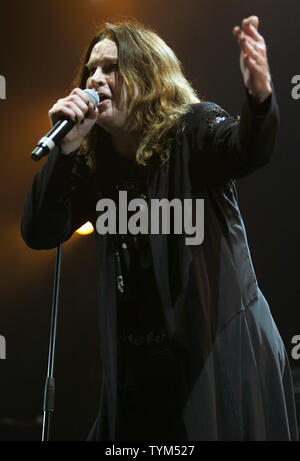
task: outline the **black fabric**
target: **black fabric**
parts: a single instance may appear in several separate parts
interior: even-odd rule
[[[116,234],[115,248],[118,259],[116,263],[117,289],[118,373],[118,397],[119,403],[117,433],[117,440],[143,440],[147,439],[184,440],[186,436],[180,410],[177,405],[180,386],[180,377],[177,358],[172,350],[165,325],[165,321],[154,274],[149,234],[139,234],[135,235],[127,234]],[[126,191],[128,202],[133,199],[142,199],[148,205],[145,177],[138,177],[128,162],[119,158],[114,151],[110,148],[114,174],[107,175],[105,196],[112,199],[116,205],[116,215],[119,215],[119,191]],[[128,211],[128,219],[135,213]],[[121,288],[119,285],[120,276],[122,280]]]
[[[185,129],[182,136],[174,141],[168,163],[145,171],[147,198],[190,199],[205,198],[205,236],[202,245],[185,245],[186,235],[149,235],[154,275],[171,352],[176,364],[173,370],[180,375],[176,392],[176,412],[181,415],[176,428],[160,436],[177,438],[177,429],[184,440],[297,440],[297,430],[293,389],[288,358],[268,305],[259,288],[253,267],[244,226],[238,205],[235,181],[269,162],[275,145],[279,118],[274,91],[264,103],[258,105],[246,94],[240,117],[232,117],[216,104],[208,102],[192,105],[188,114],[184,118]],[[107,176],[106,164],[112,151],[103,146],[99,155],[102,159],[99,180],[89,174],[80,158],[63,158],[57,149],[48,158],[42,170],[36,177],[26,200],[22,226],[22,235],[28,245],[37,249],[54,247],[60,242],[67,240],[78,226],[88,220],[96,223],[95,202],[103,195]],[[115,236],[108,235],[101,236],[95,233],[99,261],[99,321],[103,374],[103,380],[99,413],[88,440],[118,440],[118,428],[121,404],[118,392],[118,384],[121,371],[118,336],[118,295],[116,285]],[[145,421],[142,416],[149,410],[145,409],[134,418]],[[122,434],[129,439],[135,434]]]

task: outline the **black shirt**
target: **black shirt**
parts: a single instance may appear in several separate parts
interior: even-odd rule
[[[118,321],[118,394],[120,401],[118,424],[118,440],[146,440],[150,438],[169,440],[184,439],[183,431],[180,425],[180,412],[176,405],[179,382],[176,358],[170,343],[165,325],[165,321],[154,273],[149,234],[118,234],[118,224],[115,242],[116,274]],[[105,197],[113,199],[116,206],[116,213],[118,217],[119,191],[127,191],[127,203],[136,198],[145,200],[149,210],[151,205],[147,202],[146,185],[146,167],[141,167],[120,157],[114,152],[113,173],[106,175]],[[128,212],[128,221],[135,212]]]

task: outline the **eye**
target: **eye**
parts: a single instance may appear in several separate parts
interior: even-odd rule
[[[89,75],[91,76],[95,73],[96,69],[97,68],[93,67],[89,69]]]
[[[110,63],[106,65],[103,68],[103,72],[106,73],[111,73],[116,71],[117,69],[117,63]]]

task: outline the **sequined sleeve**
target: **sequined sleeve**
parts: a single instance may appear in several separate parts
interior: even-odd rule
[[[213,102],[206,102],[194,105],[190,119],[190,146],[191,150],[190,159],[190,174],[194,186],[198,184],[203,186],[223,183],[231,179],[243,177],[269,162],[276,143],[279,117],[274,91],[261,105],[255,105],[247,93],[240,115],[231,116],[228,112]]]

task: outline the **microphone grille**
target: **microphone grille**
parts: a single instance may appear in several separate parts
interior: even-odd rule
[[[99,103],[99,96],[97,92],[91,89],[85,89],[84,92],[87,93],[88,96],[91,102],[92,103],[97,107]]]

